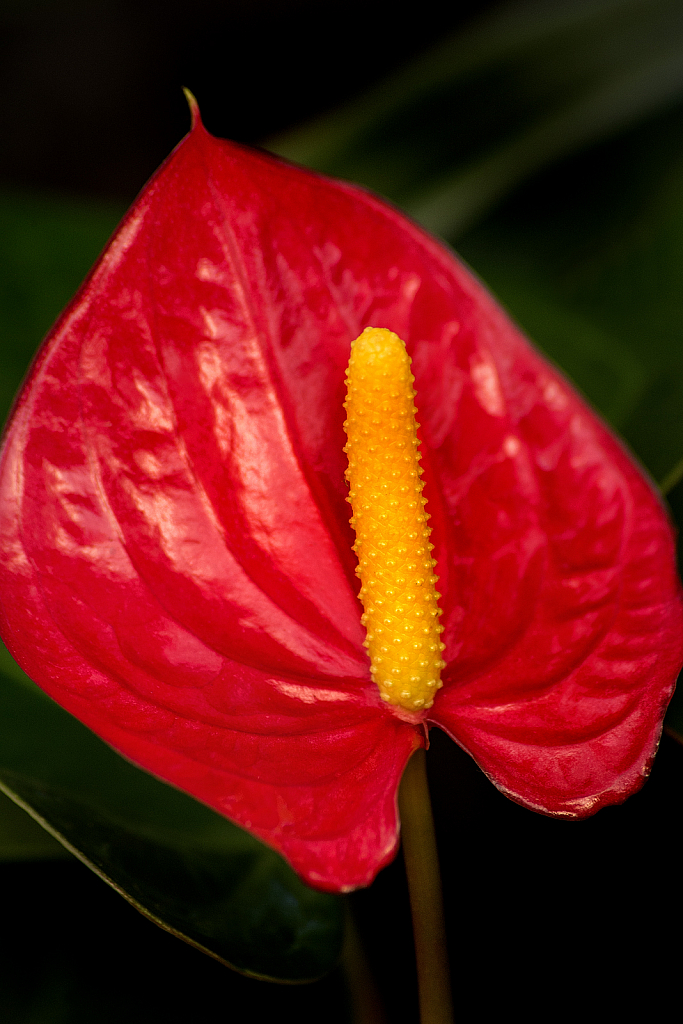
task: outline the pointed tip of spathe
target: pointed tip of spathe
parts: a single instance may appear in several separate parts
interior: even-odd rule
[[[191,129],[195,129],[199,125],[201,125],[201,116],[198,103],[194,95],[187,87],[183,87],[183,92],[189,108],[191,116]]]

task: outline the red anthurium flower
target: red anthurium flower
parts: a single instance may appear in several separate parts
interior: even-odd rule
[[[397,840],[396,788],[408,758],[425,740],[424,722],[437,724],[466,749],[501,790],[529,808],[571,819],[622,800],[640,786],[656,751],[663,713],[683,656],[682,616],[670,525],[652,487],[625,451],[554,369],[533,350],[477,281],[444,248],[393,209],[355,187],[330,181],[257,152],[211,138],[198,122],[141,195],[86,284],[49,337],[18,402],[5,442],[0,489],[3,636],[19,662],[49,694],[127,757],[230,817],[282,852],[310,883],[336,891],[367,884],[395,852]],[[425,482],[440,583],[445,666],[433,706],[410,718],[380,699],[365,651],[345,478],[344,379],[351,341],[368,326],[389,328],[406,342],[416,380]]]

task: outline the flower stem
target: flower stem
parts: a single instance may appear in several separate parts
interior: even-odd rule
[[[412,756],[404,772],[399,791],[399,805],[401,820],[403,851],[410,897],[417,971],[421,1024],[453,1024],[453,1016],[439,864],[427,779],[425,749],[420,749]]]
[[[358,933],[350,903],[347,897],[345,912],[345,935],[342,956],[342,965],[351,999],[353,1024],[388,1024],[381,998],[366,959],[361,939]]]

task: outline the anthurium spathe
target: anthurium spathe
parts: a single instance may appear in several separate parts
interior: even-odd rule
[[[50,335],[22,392],[6,437],[0,482],[2,634],[17,660],[48,693],[128,758],[222,812],[280,850],[309,882],[336,891],[366,884],[393,855],[397,841],[396,789],[404,767],[431,722],[448,732],[512,799],[549,814],[575,819],[622,800],[641,785],[656,750],[664,711],[683,657],[683,630],[671,530],[663,507],[639,468],[558,373],[539,356],[470,273],[445,249],[399,213],[364,192],[209,136],[196,116],[193,129],[142,193],[84,287]],[[427,501],[439,581],[444,666],[433,704],[410,713],[381,699],[365,649],[345,476],[344,381],[351,343],[368,326],[390,329],[406,342],[415,379]]]

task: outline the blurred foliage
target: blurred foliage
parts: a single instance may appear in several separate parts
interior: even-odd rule
[[[80,285],[125,211],[105,204],[13,192],[0,192],[0,420],[4,420],[10,405],[39,343]]]
[[[53,702],[27,678],[4,650],[0,651],[0,789],[25,809],[145,915],[199,948],[251,976],[294,982],[316,979],[331,969],[340,957],[343,917],[339,898],[306,887],[279,855],[205,806],[133,766]],[[36,839],[5,815],[0,841],[0,857],[37,856]]]
[[[69,855],[65,848],[17,805],[0,791],[0,862],[8,862],[34,860],[68,858]]]
[[[231,1021],[246,1016],[255,1021],[294,1019],[304,1024],[325,1020],[325,1024],[349,1024],[348,999],[342,971],[335,969],[323,980],[306,985],[269,985],[237,973],[154,926],[74,859],[69,860],[3,864],[1,877],[3,910],[0,968],[0,1020],[5,1024],[150,1024],[184,1024],[216,1018]]]
[[[360,182],[392,200],[436,233],[453,240],[514,188],[544,166],[634,123],[680,97],[683,90],[683,9],[677,0],[520,0],[498,6],[481,20],[443,40],[405,68],[340,109],[266,143],[274,152],[332,175]]]

